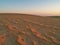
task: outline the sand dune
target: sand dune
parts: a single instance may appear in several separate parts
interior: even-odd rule
[[[7,14],[3,13],[5,14],[0,14],[0,45],[60,45],[60,18],[56,19],[58,18],[44,17],[31,15],[25,14]]]

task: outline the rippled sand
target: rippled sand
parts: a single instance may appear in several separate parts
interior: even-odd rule
[[[57,19],[45,17],[37,16],[33,16],[22,14],[18,15],[20,14],[0,14],[0,45],[60,45],[60,19]]]

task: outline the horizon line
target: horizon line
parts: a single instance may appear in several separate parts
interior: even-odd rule
[[[42,16],[60,16],[60,15],[56,15],[50,14],[35,14],[23,13],[0,13],[1,14],[16,14],[20,15],[18,14],[22,15],[20,14],[25,15],[31,15]]]

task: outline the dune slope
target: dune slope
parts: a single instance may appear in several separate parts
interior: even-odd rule
[[[23,14],[0,14],[0,45],[60,45],[60,22],[59,18],[58,20],[55,18],[56,19],[47,17],[35,16]]]

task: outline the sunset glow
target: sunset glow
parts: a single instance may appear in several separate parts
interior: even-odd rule
[[[44,15],[54,15],[58,16],[56,15],[60,16],[60,1],[58,0],[0,0],[0,13],[21,13],[34,14],[41,15],[39,14]]]

